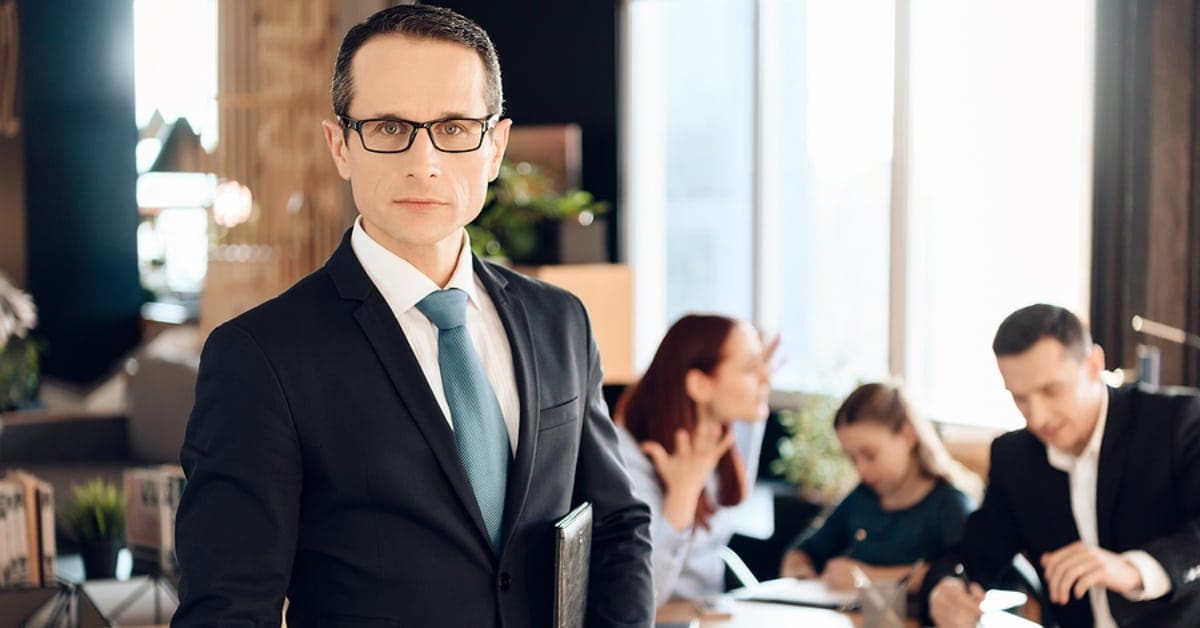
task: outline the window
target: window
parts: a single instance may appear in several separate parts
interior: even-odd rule
[[[199,165],[201,152],[213,150],[217,140],[217,0],[135,0],[133,4],[135,49],[134,57],[136,118],[141,137],[137,146],[139,223],[138,234],[139,273],[143,287],[153,293],[157,301],[180,302],[197,311],[196,295],[200,292],[207,271],[209,223],[208,212],[217,180],[212,174],[190,171]]]
[[[646,110],[629,140],[657,154],[643,165],[654,172],[641,179],[646,186],[640,192],[648,212],[660,217],[638,225],[661,225],[666,237],[652,240],[654,266],[670,280],[659,282],[654,299],[665,320],[673,320],[690,311],[722,311],[750,319],[752,306],[752,168],[754,134],[752,90],[754,17],[753,5],[742,0],[636,2],[628,6],[642,46],[638,48],[637,106]]]
[[[908,296],[906,378],[915,404],[938,420],[1019,427],[1023,423],[1003,386],[990,350],[995,329],[1009,312],[1039,300],[1058,304],[1087,315],[1090,256],[1093,8],[1090,2],[921,1],[912,3],[908,220]]]
[[[894,19],[891,0],[844,2],[769,0],[761,3],[762,79],[760,93],[763,143],[761,208],[769,225],[761,235],[768,253],[761,268],[764,301],[758,312],[759,323],[783,334],[785,360],[774,381],[777,388],[838,393],[850,390],[858,380],[879,378],[887,374],[889,215],[892,143]]]
[[[894,373],[904,377],[919,407],[938,420],[1013,425],[1020,420],[1003,390],[990,353],[991,335],[1004,314],[1039,299],[1086,312],[1090,217],[1092,7],[1082,0],[1061,3],[864,0],[852,3],[815,0],[716,1],[626,0],[623,21],[622,201],[625,256],[637,272],[635,356],[643,368],[669,323],[687,311],[704,310],[742,317],[783,333],[786,362],[775,378],[775,388],[843,394],[857,383]],[[712,133],[696,138],[706,121]]]

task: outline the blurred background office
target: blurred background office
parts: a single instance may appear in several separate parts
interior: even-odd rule
[[[1085,313],[1116,377],[1200,386],[1200,350],[1132,329],[1135,314],[1183,331],[1200,328],[1200,7],[1186,0],[920,0],[580,0],[573,2],[446,0],[492,34],[503,65],[507,113],[522,132],[473,241],[537,276],[579,291],[593,313],[613,396],[645,367],[668,325],[686,312],[705,311],[737,317],[783,335],[772,408],[795,412],[887,375],[903,378],[916,408],[938,422],[953,450],[983,471],[987,437],[1022,424],[996,372],[988,343],[1005,313],[1042,300]],[[4,347],[5,361],[32,342],[37,348],[36,382],[0,402],[0,466],[30,466],[61,482],[142,462],[174,462],[206,330],[272,295],[323,263],[357,213],[322,141],[319,120],[330,117],[328,83],[336,46],[347,27],[388,3],[381,0],[0,0],[0,271],[37,306],[37,326]],[[794,446],[812,442],[794,417],[768,424],[761,474],[797,478]]]

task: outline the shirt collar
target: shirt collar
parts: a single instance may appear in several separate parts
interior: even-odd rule
[[[396,313],[405,313],[430,293],[442,289],[436,283],[405,259],[391,252],[372,238],[362,226],[362,217],[358,216],[354,223],[351,238],[351,245],[364,270]],[[468,302],[479,308],[469,236],[463,228],[461,246],[455,268],[445,288],[459,288],[468,295]]]
[[[1092,433],[1083,451],[1078,457],[1067,452],[1046,444],[1048,462],[1051,466],[1059,470],[1070,472],[1081,459],[1088,458],[1098,459],[1106,425],[1109,398],[1108,387],[1104,386],[1097,420]]]

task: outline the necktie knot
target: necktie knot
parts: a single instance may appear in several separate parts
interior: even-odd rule
[[[465,325],[465,318],[467,295],[464,291],[456,288],[451,288],[432,292],[415,305],[419,311],[425,316],[440,330],[449,330]]]

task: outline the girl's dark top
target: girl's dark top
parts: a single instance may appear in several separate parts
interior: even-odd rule
[[[935,556],[947,547],[958,542],[967,516],[973,509],[970,498],[944,480],[939,480],[926,496],[909,508],[888,512],[881,507],[878,495],[867,486],[860,484],[838,504],[819,529],[802,535],[794,547],[805,552],[818,572],[823,571],[826,562],[833,557],[845,556],[870,565],[882,566],[907,564]]]

